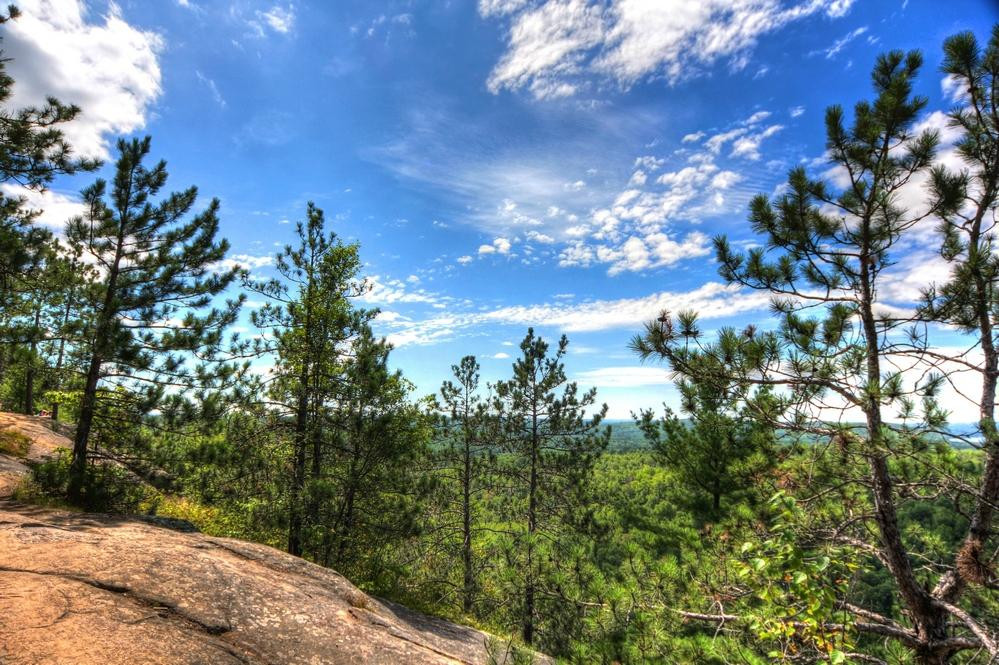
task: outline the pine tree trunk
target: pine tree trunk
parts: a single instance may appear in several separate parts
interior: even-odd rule
[[[294,442],[292,478],[289,502],[289,510],[288,553],[297,556],[302,556],[302,530],[303,524],[301,506],[306,470],[306,440],[308,425],[308,397],[306,389],[308,378],[307,370],[303,370],[300,379],[300,393],[297,409]]]
[[[471,503],[471,469],[472,465],[471,452],[471,446],[468,433],[466,432],[464,455],[463,493],[463,541],[462,554],[464,574],[463,579],[463,611],[468,614],[472,609],[474,600],[474,583],[472,563]],[[468,422],[466,413],[466,427]]]
[[[91,347],[91,357],[82,397],[79,417],[75,433],[68,491],[69,500],[77,503],[81,499],[87,464],[88,444],[92,423],[96,408],[97,391],[105,350],[108,349],[111,323],[116,314],[113,308],[123,251],[127,223],[124,214],[120,214],[119,229],[114,260],[109,268],[103,301]],[[130,198],[130,192],[126,198]]]
[[[985,576],[988,564],[981,561],[985,544],[991,534],[996,502],[999,497],[999,435],[995,420],[996,393],[999,376],[999,356],[995,344],[995,331],[992,319],[992,288],[980,269],[974,271],[976,317],[978,326],[978,339],[983,351],[982,382],[979,404],[979,426],[983,439],[983,450],[986,456],[982,477],[979,498],[972,514],[967,534],[957,555],[955,570],[946,572],[934,590],[934,596],[949,602],[956,600],[969,581],[982,581],[968,578]],[[982,238],[981,228],[987,207],[980,206],[969,235],[967,265],[979,266],[984,262],[979,255]],[[991,190],[983,194],[983,201],[992,201],[995,193]]]
[[[41,308],[36,307],[29,349],[28,363],[25,376],[24,413],[28,415],[34,415],[35,411],[34,388],[35,379],[37,371],[36,364],[36,359],[38,332],[40,324]]]
[[[537,524],[538,454],[538,425],[536,411],[532,416],[531,451],[529,486],[528,520],[527,559],[527,578],[525,586],[524,607],[524,619],[522,635],[525,644],[529,645],[533,644],[535,628],[534,622],[535,616],[535,583],[533,553],[534,540]]]
[[[80,411],[75,433],[68,494],[71,501],[78,502],[82,497],[82,492],[87,463],[88,442],[96,405],[96,395],[102,360],[96,353],[92,357],[88,371],[81,401]]]

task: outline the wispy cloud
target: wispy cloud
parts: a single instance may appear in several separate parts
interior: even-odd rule
[[[684,292],[658,292],[643,297],[612,300],[593,300],[579,303],[559,302],[501,307],[483,311],[468,310],[468,303],[452,302],[447,311],[422,318],[401,317],[385,322],[389,340],[398,346],[431,344],[446,341],[480,327],[494,329],[497,325],[550,327],[562,332],[587,332],[616,329],[637,329],[664,309],[675,310],[694,309],[706,320],[723,318],[753,311],[765,311],[769,301],[765,294],[743,292],[738,286],[709,282],[693,290]],[[393,285],[392,302],[421,302],[436,301],[440,297],[418,292],[406,295],[404,283],[398,282]]]
[[[253,25],[261,32],[261,36],[263,36],[263,26],[274,32],[280,34],[288,34],[294,29],[296,14],[294,5],[289,4],[287,5],[275,5],[265,10],[259,10],[255,11],[256,20]]]
[[[781,131],[783,126],[765,123],[772,113],[763,109],[712,133],[701,131],[686,135],[674,151],[662,143],[663,153],[635,155],[630,147],[647,142],[636,139],[662,120],[655,116],[623,118],[611,113],[572,116],[580,130],[549,142],[537,141],[523,145],[491,145],[482,138],[490,133],[482,121],[465,126],[453,112],[425,108],[411,112],[411,123],[403,137],[369,152],[369,157],[412,184],[439,189],[457,205],[453,217],[487,235],[480,244],[468,248],[459,263],[469,263],[471,255],[518,254],[521,261],[548,262],[565,267],[603,266],[610,275],[656,269],[710,254],[709,237],[694,226],[743,206],[759,188],[759,169],[748,169],[748,163],[761,158],[763,142]]]
[[[733,3],[727,0],[704,0],[680,5],[652,0],[549,0],[538,2],[483,0],[478,7],[483,17],[495,17],[508,22],[507,49],[487,80],[490,91],[527,89],[536,99],[568,97],[590,86],[593,79],[611,81],[624,88],[642,79],[660,77],[672,84],[697,75],[718,61],[727,61],[732,69],[744,69],[760,37],[819,12],[834,17],[845,15],[854,0],[817,0],[786,6],[778,0]]]
[[[821,51],[815,51],[811,54],[824,53],[825,59],[833,59],[849,45],[854,40],[867,32],[867,26],[862,26],[848,33],[836,41],[829,47]]]
[[[673,385],[668,372],[661,367],[637,366],[612,366],[578,372],[573,378],[581,384],[599,388],[632,388],[637,387]]]
[[[214,80],[206,76],[199,70],[195,70],[196,76],[201,83],[206,86],[211,94],[214,102],[222,108],[226,108],[226,101],[221,94]]]

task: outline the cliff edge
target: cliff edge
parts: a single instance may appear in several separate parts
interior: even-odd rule
[[[76,664],[307,664],[375,663],[408,664],[481,664],[505,662],[503,643],[480,631],[427,616],[370,597],[337,573],[263,545],[164,528],[139,518],[62,512],[0,500],[0,663],[7,665]]]

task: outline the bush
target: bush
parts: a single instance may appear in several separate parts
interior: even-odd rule
[[[78,506],[89,511],[119,513],[154,512],[159,500],[158,493],[120,465],[108,462],[91,462],[87,467],[83,486],[82,501]],[[66,496],[69,482],[71,457],[69,451],[61,451],[57,457],[36,466],[32,471],[33,484],[37,486],[36,492],[40,497],[58,501]]]
[[[8,429],[0,430],[0,453],[22,458],[26,456],[31,446],[31,439],[21,433]]]

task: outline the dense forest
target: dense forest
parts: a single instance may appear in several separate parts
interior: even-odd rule
[[[392,345],[377,334],[377,310],[364,308],[363,247],[343,241],[320,208],[308,204],[293,243],[275,255],[276,277],[267,281],[226,260],[229,245],[219,234],[220,202],[201,198],[197,187],[175,189],[160,155],[171,151],[148,137],[119,139],[112,171],[80,193],[86,211],[56,234],[33,222],[40,212],[9,192],[0,199],[0,402],[5,410],[46,415],[74,441],[64,457],[38,466],[16,494],[18,500],[95,511],[154,514],[188,520],[207,533],[256,540],[335,569],[371,593],[501,634],[526,663],[532,649],[572,663],[990,663],[999,658],[996,510],[999,499],[999,435],[995,422],[999,261],[993,248],[999,179],[999,26],[984,44],[972,33],[958,33],[943,43],[944,71],[964,93],[948,115],[962,163],[958,169],[937,160],[939,133],[918,129],[928,101],[912,92],[923,62],[919,52],[886,51],[872,66],[870,99],[826,109],[824,177],[798,166],[776,194],[756,196],[747,214],[759,243],[744,253],[721,236],[713,241],[720,274],[727,282],[769,294],[776,327],[703,332],[696,311],[652,312],[629,350],[673,376],[682,399],[677,411],[635,413],[635,422],[609,423],[597,392],[570,381],[569,341],[526,330],[506,379],[484,383],[476,357],[455,358],[437,395],[420,395],[391,361]],[[82,110],[54,99],[38,108],[11,108],[13,80],[0,66],[0,181],[39,191],[64,174],[95,172],[104,165],[76,157],[61,128]],[[914,235],[937,248],[952,270],[910,310],[879,307],[878,292]],[[962,429],[950,426],[938,398],[958,371],[979,375],[980,421]],[[963,333],[968,351],[938,344],[940,330]],[[248,317],[256,334],[231,332],[240,316]],[[249,295],[266,305],[242,312]]]

